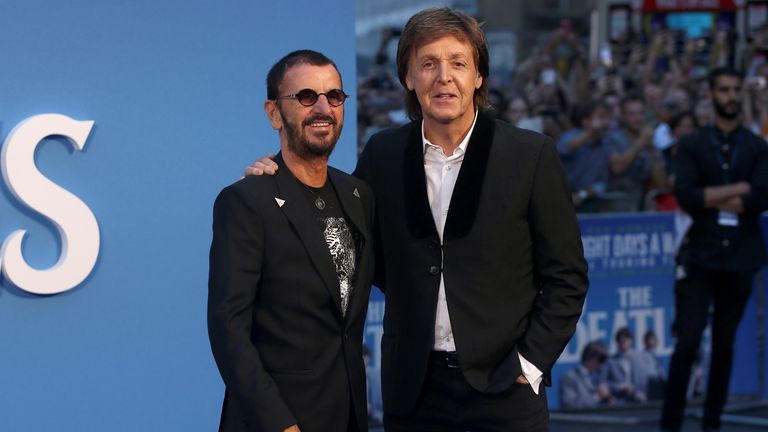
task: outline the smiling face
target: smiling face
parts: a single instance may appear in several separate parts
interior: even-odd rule
[[[280,131],[282,149],[289,151],[306,160],[329,157],[342,131],[344,110],[343,105],[332,107],[325,96],[319,96],[314,105],[308,107],[301,105],[297,99],[282,99],[266,101],[264,106],[273,129]],[[318,93],[325,93],[331,90],[342,88],[341,78],[333,65],[316,66],[308,64],[299,64],[288,69],[278,87],[280,96],[294,94],[304,89],[311,89]]]
[[[425,44],[412,51],[405,80],[407,88],[415,93],[420,105],[425,124],[449,124],[458,123],[469,128],[474,118],[474,92],[482,86],[483,79],[477,69],[474,52],[471,45],[452,36],[446,36]]]

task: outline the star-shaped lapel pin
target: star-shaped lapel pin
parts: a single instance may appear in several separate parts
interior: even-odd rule
[[[285,201],[285,200],[275,197],[275,201],[276,201],[278,206],[281,207],[284,205]]]
[[[357,197],[358,198],[360,198],[360,195],[357,188],[355,188],[353,192],[353,195]]]

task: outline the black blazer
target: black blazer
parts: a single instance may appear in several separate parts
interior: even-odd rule
[[[220,431],[280,431],[297,422],[303,432],[344,430],[352,408],[360,430],[367,430],[366,381],[362,350],[363,330],[374,266],[371,232],[372,197],[368,187],[362,182],[329,166],[329,178],[335,187],[345,214],[360,234],[355,282],[345,320],[342,318],[339,283],[332,259],[315,216],[296,179],[279,156],[275,159],[280,168],[275,176],[249,176],[226,188],[219,194],[214,207],[209,283],[208,326],[212,351],[226,386]]]
[[[587,289],[587,268],[567,180],[552,141],[540,134],[519,129],[481,113],[478,117],[451,200],[444,230],[444,240],[441,246],[427,197],[421,129],[421,122],[413,122],[398,129],[381,132],[371,138],[359,160],[355,175],[367,181],[376,196],[377,250],[377,284],[387,293],[382,344],[382,381],[385,412],[405,416],[414,405],[423,382],[434,337],[434,326],[440,274],[444,275],[447,301],[461,369],[469,383],[480,392],[495,393],[508,389],[521,372],[518,352],[545,373],[545,383],[549,382],[548,373],[575,330]]]

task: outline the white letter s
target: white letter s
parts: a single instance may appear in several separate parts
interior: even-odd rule
[[[89,208],[76,196],[46,178],[35,166],[34,155],[37,146],[46,136],[59,135],[66,137],[78,151],[82,151],[95,121],[78,121],[60,114],[41,114],[29,118],[21,122],[10,132],[3,145],[0,163],[5,181],[13,195],[22,203],[50,219],[58,229],[62,242],[61,255],[55,265],[45,270],[37,270],[28,265],[22,256],[22,241],[26,231],[18,230],[12,233],[3,244],[0,254],[3,274],[14,285],[26,291],[37,294],[55,294],[74,288],[84,280],[94,268],[99,253],[100,235],[97,220]]]

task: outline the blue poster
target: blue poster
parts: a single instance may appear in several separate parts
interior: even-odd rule
[[[669,361],[674,349],[674,285],[676,273],[675,253],[691,221],[683,214],[667,213],[644,214],[582,216],[580,220],[585,256],[589,265],[590,288],[583,313],[574,336],[552,371],[552,385],[548,395],[551,409],[573,409],[643,403],[663,400]],[[754,295],[746,309],[736,337],[734,365],[729,394],[735,396],[755,395],[759,391],[757,354],[758,336],[757,306]],[[595,370],[581,370],[581,376],[589,376],[594,384],[592,398],[586,403],[584,397],[562,400],[574,395],[574,389],[559,388],[562,383],[573,386],[574,369],[579,368],[585,347],[592,342],[605,350],[605,362]],[[711,350],[710,328],[706,327],[689,381],[688,399],[699,399],[705,395]],[[625,354],[620,356],[622,338],[626,339]],[[563,378],[571,370],[570,378]]]
[[[574,336],[562,354],[552,372],[552,388],[547,391],[550,408],[586,408],[589,404],[561,404],[559,386],[563,375],[568,371],[579,366],[583,349],[592,341],[601,341],[609,358],[619,350],[616,336],[623,328],[632,340],[628,350],[636,352],[646,351],[646,340],[654,339],[649,353],[664,370],[675,345],[670,330],[673,318],[675,253],[677,236],[674,215],[668,213],[594,216],[582,216],[580,220],[585,256],[589,265],[590,287],[583,313]],[[615,404],[656,399],[663,390],[658,386],[649,386],[641,390],[629,391],[625,397],[604,398],[603,403]],[[605,381],[596,377],[603,372],[599,370],[591,374],[595,381]]]
[[[366,369],[366,373],[368,404],[368,413],[369,423],[374,424],[381,424],[383,419],[383,407],[381,391],[381,340],[383,332],[383,321],[385,304],[384,295],[378,288],[372,287],[365,327],[364,336],[364,345],[363,350]]]

